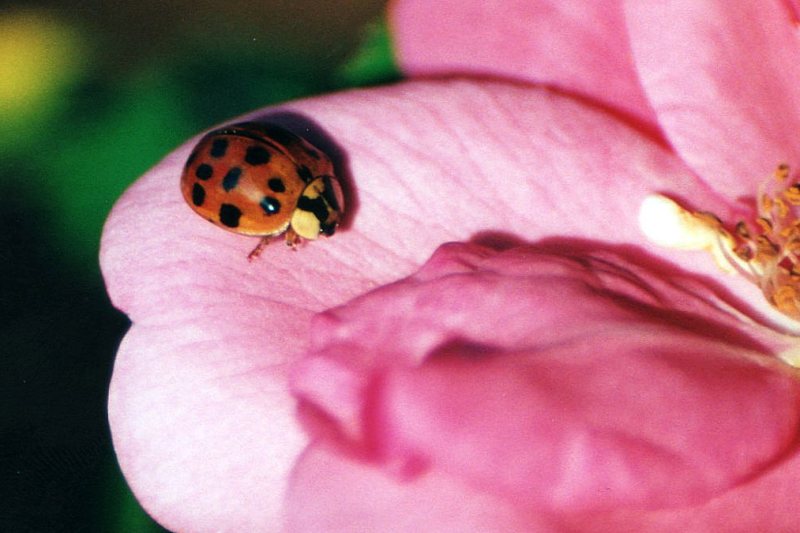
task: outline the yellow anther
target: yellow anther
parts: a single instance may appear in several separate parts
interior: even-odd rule
[[[756,284],[770,303],[783,314],[795,320],[800,320],[800,183],[792,179],[790,166],[782,164],[774,171],[774,178],[763,185],[758,195],[758,213],[749,223],[741,221],[728,228],[713,214],[687,211],[671,200],[659,195],[649,197],[643,202],[639,216],[640,226],[647,237],[654,243],[674,248],[708,250],[723,270],[741,274]]]
[[[790,166],[786,163],[780,163],[777,167],[774,173],[774,177],[775,177],[777,181],[782,182],[788,178],[790,174]]]
[[[743,221],[739,221],[741,222],[737,223],[734,230],[736,235],[745,239],[750,239],[750,233],[746,225]]]
[[[800,184],[794,184],[786,189],[782,194],[783,198],[792,205],[800,205]]]
[[[784,218],[788,216],[789,212],[789,207],[786,202],[779,198],[773,200],[777,209],[778,215],[780,218]]]
[[[773,199],[769,195],[763,194],[765,195],[761,195],[760,202],[760,207],[762,211],[768,213],[772,211],[773,207]]]
[[[782,285],[774,289],[771,299],[774,306],[783,313],[795,317],[800,316],[800,312],[797,299],[798,295],[796,288],[794,286],[786,285]]]
[[[756,237],[755,241],[757,252],[769,256],[774,256],[778,254],[780,250],[779,246],[771,241],[769,237],[763,234]]]

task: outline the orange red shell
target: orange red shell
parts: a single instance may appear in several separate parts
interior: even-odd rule
[[[330,158],[307,141],[277,125],[254,123],[242,123],[214,130],[202,138],[189,156],[181,178],[181,191],[187,203],[200,216],[227,230],[246,235],[269,237],[288,232],[286,241],[291,244],[302,239],[315,239],[320,234],[333,235],[344,211],[342,194]]]

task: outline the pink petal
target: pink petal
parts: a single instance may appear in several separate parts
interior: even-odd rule
[[[625,530],[653,533],[670,533],[676,531],[723,531],[740,532],[763,531],[795,531],[797,527],[797,481],[800,477],[800,456],[794,447],[789,455],[759,476],[742,484],[701,506],[690,506],[653,511],[631,510],[617,510],[609,513],[568,516],[561,527],[566,531],[584,531],[589,533]]]
[[[422,369],[394,372],[384,378],[385,390],[380,400],[386,407],[376,415],[382,424],[380,438],[390,461],[413,465],[420,463],[462,479],[464,483],[529,507],[570,512],[584,512],[634,506],[649,508],[698,503],[758,472],[785,450],[797,428],[796,392],[778,374],[761,372],[754,363],[734,361],[735,353],[700,341],[686,347],[694,339],[677,337],[664,344],[648,342],[653,331],[612,327],[605,335],[548,350],[488,353],[499,360],[483,365],[458,360],[433,363]],[[753,404],[743,409],[743,397]],[[597,342],[607,347],[598,354]],[[669,330],[656,333],[667,337]]]
[[[111,300],[135,322],[119,351],[110,393],[110,420],[118,457],[128,481],[149,512],[172,530],[258,529],[279,522],[287,473],[305,441],[296,423],[285,377],[287,365],[304,353],[311,315],[411,272],[442,242],[474,238],[497,243],[558,235],[606,242],[642,244],[635,213],[643,196],[657,189],[714,203],[715,197],[708,186],[694,179],[669,152],[608,115],[547,91],[493,82],[441,81],[407,83],[381,89],[350,92],[260,112],[256,116],[283,111],[313,117],[342,153],[351,219],[331,240],[312,243],[295,253],[272,245],[252,264],[245,259],[255,240],[220,230],[192,213],[181,198],[177,181],[194,139],[179,148],[130,188],[113,210],[103,236],[101,262]],[[694,253],[675,256],[698,271],[716,271],[709,260]]]
[[[800,138],[796,133],[800,128],[800,89],[797,82],[800,77],[800,52],[796,15],[785,2],[777,0],[747,0],[736,3],[734,10],[725,0],[663,2],[656,0],[626,2],[627,20],[637,66],[648,96],[657,113],[659,122],[680,154],[701,175],[714,182],[717,189],[732,198],[755,195],[754,185],[767,178],[780,162],[800,165]]]
[[[279,521],[285,479],[295,458],[306,442],[294,418],[294,404],[288,396],[282,366],[271,362],[277,358],[273,347],[279,344],[263,327],[252,329],[252,323],[219,332],[220,324],[199,315],[196,322],[176,320],[168,315],[163,326],[135,325],[125,338],[116,361],[109,402],[109,415],[117,458],[124,473],[144,508],[172,531],[218,531],[229,527],[237,530],[270,531]]]
[[[496,497],[518,508],[517,517],[536,513],[596,513],[618,508],[655,508],[700,503],[760,473],[789,449],[797,432],[799,382],[778,363],[766,365],[768,349],[736,329],[739,319],[713,306],[713,292],[698,290],[692,297],[679,286],[664,286],[660,274],[618,258],[613,264],[590,256],[573,257],[521,248],[499,253],[472,245],[452,245],[441,248],[419,274],[359,298],[341,308],[328,311],[314,323],[314,356],[296,365],[295,391],[316,409],[306,411],[311,432],[355,456],[346,461],[359,471],[367,464],[397,476],[397,483],[419,483],[417,476],[444,476],[464,486],[463,490]],[[406,496],[389,491],[346,496],[348,510],[323,498],[311,512],[311,516],[359,515],[376,500],[398,497],[402,507]],[[293,489],[305,507],[332,473],[321,464]],[[299,515],[298,503],[289,499],[290,516]],[[709,298],[705,307],[680,301]],[[658,305],[667,302],[677,302],[675,309]]]
[[[396,0],[390,4],[389,12],[398,59],[404,72],[412,76],[452,74],[482,75],[551,84],[575,93],[584,95],[617,109],[645,124],[655,124],[653,113],[643,94],[633,66],[620,1],[616,0],[586,2],[578,0],[544,1],[515,0],[498,5],[474,0],[457,1]]]
[[[294,533],[309,532],[349,533],[355,531],[375,532],[388,531],[399,533],[463,531],[501,531],[505,533],[529,533],[539,531],[550,531],[547,517],[522,514],[519,509],[494,495],[474,490],[438,472],[430,472],[402,483],[392,476],[355,459],[320,446],[313,446],[300,459],[290,482],[288,499],[295,504],[289,508],[289,531]]]

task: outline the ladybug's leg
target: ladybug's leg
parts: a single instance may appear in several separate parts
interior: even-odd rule
[[[294,250],[296,250],[298,245],[302,242],[303,238],[298,235],[294,229],[290,226],[287,230],[285,234],[285,238],[287,246],[288,246]]]
[[[269,244],[270,240],[270,236],[263,236],[260,240],[254,249],[249,253],[247,257],[248,261],[252,261],[259,256],[264,248]]]

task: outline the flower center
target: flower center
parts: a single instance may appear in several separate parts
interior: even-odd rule
[[[692,249],[704,249],[710,252],[725,271],[739,273],[757,285],[770,303],[782,313],[796,320],[800,320],[800,183],[792,181],[789,166],[784,164],[778,166],[773,176],[758,191],[758,217],[750,223],[741,220],[729,229],[718,217],[710,213],[688,211],[664,196],[654,195],[645,199],[639,213],[640,226],[647,237],[654,243],[673,248]]]

